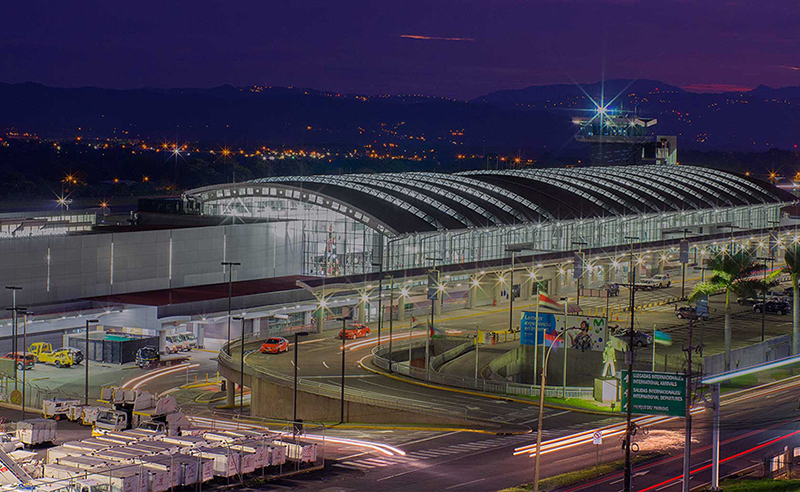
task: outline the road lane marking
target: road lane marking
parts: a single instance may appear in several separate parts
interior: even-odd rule
[[[464,486],[469,485],[486,480],[488,478],[482,478],[474,480],[467,482],[466,482],[448,487],[444,490],[448,490],[461,487]]]

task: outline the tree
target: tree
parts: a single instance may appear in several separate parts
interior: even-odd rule
[[[800,347],[797,346],[800,341],[800,312],[797,311],[800,304],[800,292],[798,289],[798,279],[800,276],[800,244],[794,243],[785,249],[785,259],[786,265],[780,272],[789,274],[791,279],[793,292],[793,298],[792,313],[793,323],[791,347],[792,354],[796,354],[800,353]]]
[[[709,261],[707,269],[712,271],[712,275],[707,281],[697,285],[688,299],[693,302],[702,297],[724,291],[725,297],[724,330],[725,356],[725,371],[730,370],[731,332],[731,293],[736,294],[740,297],[747,297],[768,289],[771,279],[764,281],[753,276],[765,266],[756,262],[755,256],[750,251],[744,250],[732,255],[724,251],[718,253]]]

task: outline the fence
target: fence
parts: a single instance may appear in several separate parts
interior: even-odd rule
[[[791,335],[784,335],[737,349],[731,351],[731,369],[740,369],[766,362],[789,356],[790,354]],[[724,359],[725,353],[721,353],[703,357],[704,374],[708,375],[717,374],[725,371]]]

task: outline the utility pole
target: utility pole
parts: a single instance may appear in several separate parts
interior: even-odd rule
[[[683,248],[685,244],[687,248],[686,253],[686,259],[682,256],[680,257],[682,277],[681,286],[681,298],[682,300],[686,299],[685,292],[685,285],[686,265],[688,262],[688,244],[686,241],[687,237],[687,233],[692,231],[687,229],[683,229],[683,240],[679,250],[679,254],[682,254]]]
[[[241,332],[240,351],[241,358],[240,363],[240,416],[244,415],[243,414],[244,385],[243,383],[244,377],[244,362],[245,328],[245,318],[242,316],[234,318],[240,321]]]
[[[584,241],[572,241],[572,245],[578,245],[578,251],[575,258],[580,260],[580,265],[579,270],[576,269],[577,265],[573,263],[573,274],[576,279],[577,283],[576,296],[576,304],[580,314],[580,300],[582,280],[584,273],[584,267],[585,267],[583,254],[582,253],[582,246],[589,244]]]
[[[632,424],[632,403],[634,348],[634,334],[635,330],[634,319],[636,270],[633,251],[634,241],[640,239],[637,237],[629,236],[624,239],[630,241],[630,250],[629,259],[630,271],[629,284],[630,302],[629,306],[630,314],[629,344],[627,356],[628,376],[627,388],[626,431],[624,440],[625,450],[624,492],[632,492],[632,472],[631,449],[631,441],[633,433]]]
[[[22,416],[22,420],[25,420],[26,408],[26,385],[27,363],[27,353],[25,349],[27,346],[27,331],[26,327],[27,323],[27,316],[32,313],[23,308],[20,313],[23,315],[23,349],[22,353],[23,367],[23,371],[22,406],[21,410]]]

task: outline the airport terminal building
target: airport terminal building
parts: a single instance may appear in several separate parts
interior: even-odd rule
[[[554,275],[555,268],[570,268],[568,259],[573,251],[605,248],[603,264],[626,252],[630,243],[646,244],[678,238],[767,229],[786,219],[781,210],[797,201],[795,196],[764,181],[718,170],[685,166],[638,166],[469,171],[455,174],[419,173],[288,176],[217,185],[188,191],[178,200],[188,205],[153,214],[140,210],[131,224],[103,225],[103,221],[76,215],[74,227],[64,220],[37,216],[43,228],[28,220],[25,227],[0,238],[0,273],[6,286],[16,286],[18,303],[34,311],[28,328],[54,338],[84,329],[85,320],[99,318],[102,325],[161,335],[172,330],[192,330],[210,338],[220,337],[226,321],[229,287],[235,314],[248,318],[240,329],[257,334],[287,325],[308,325],[322,318],[316,297],[298,285],[362,283],[356,295],[337,300],[340,306],[366,304],[359,309],[361,319],[373,319],[377,272],[393,272],[424,290],[424,270],[434,265],[462,279],[447,288],[450,296],[467,306],[499,298],[495,291],[476,298],[461,282],[480,270],[489,289],[491,272],[509,271],[511,251],[519,252],[514,268],[538,267],[554,285],[571,281],[568,274]],[[0,345],[10,337],[10,320],[6,311]],[[222,262],[241,263],[230,270]],[[420,291],[420,305],[427,301]]]

